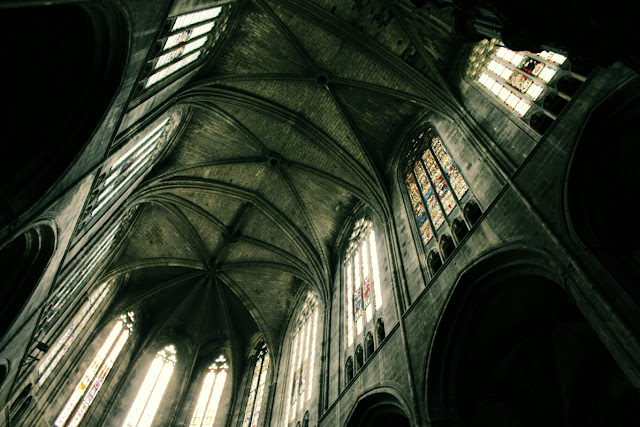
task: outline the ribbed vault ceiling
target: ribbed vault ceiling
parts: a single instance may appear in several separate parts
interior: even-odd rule
[[[336,270],[338,237],[355,207],[366,206],[382,219],[389,214],[388,179],[382,176],[399,134],[418,116],[428,111],[448,112],[458,108],[439,74],[450,66],[459,47],[450,35],[450,9],[416,10],[407,2],[319,0],[315,1],[254,0],[238,3],[229,37],[197,77],[175,97],[174,105],[190,109],[190,118],[169,156],[140,185],[128,203],[142,208],[122,251],[109,270],[129,275],[123,299],[146,305],[157,331],[169,330],[185,335],[195,346],[216,345],[245,352],[253,334],[262,333],[271,349],[277,349],[293,305],[305,287],[315,288],[324,299],[330,294]]]

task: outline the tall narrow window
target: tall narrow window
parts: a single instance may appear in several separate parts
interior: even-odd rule
[[[292,341],[287,400],[285,398],[285,413],[284,426],[288,425],[289,421],[294,421],[298,412],[306,408],[311,396],[313,388],[313,381],[318,319],[317,299],[312,292],[308,292],[300,311],[296,319]]]
[[[243,427],[257,427],[259,419],[263,395],[264,393],[266,378],[268,372],[269,360],[269,354],[265,343],[263,344],[257,354],[250,387],[243,423]]]
[[[113,280],[102,284],[96,289],[67,326],[63,333],[47,353],[47,356],[38,367],[38,373],[40,377],[37,385],[42,386],[61,360],[97,309],[110,291]]]
[[[466,200],[465,196],[470,193],[469,188],[457,165],[453,161],[443,144],[439,136],[432,127],[428,127],[412,140],[411,147],[406,157],[406,165],[404,173],[404,180],[422,241],[426,247],[435,234],[445,222],[450,222],[452,214],[456,208],[461,208],[462,203]],[[458,209],[458,213],[462,211]]]
[[[215,43],[226,26],[230,4],[214,7],[177,16],[169,17],[167,25],[168,31],[158,40],[156,50],[147,67],[147,75],[143,81],[143,88],[147,89],[172,76],[189,65],[197,62],[202,59]]]
[[[173,345],[168,345],[158,352],[148,371],[144,381],[122,427],[146,427],[151,426],[156,412],[168,384],[177,361],[176,350]]]
[[[166,118],[155,126],[130,148],[110,167],[103,180],[93,195],[87,211],[90,219],[100,215],[111,205],[113,200],[121,195],[138,178],[148,171],[149,166],[162,150],[168,137],[169,130],[172,126],[167,126],[171,118]]]
[[[497,98],[506,106],[521,117],[525,116],[531,107],[532,103],[538,99],[566,59],[564,56],[553,52],[545,51],[539,53],[523,52],[515,52],[505,47],[498,39],[485,40],[478,43],[471,54],[467,70],[468,75]]]
[[[132,332],[134,320],[134,313],[130,312],[120,317],[86,371],[54,423],[55,426],[76,426],[80,423],[103,384],[105,380]]]
[[[382,308],[382,298],[380,282],[376,237],[371,222],[362,218],[356,223],[348,244],[345,257],[344,280],[346,287],[345,297],[346,317],[345,322],[346,328],[347,348],[352,347],[355,338],[361,336],[365,328],[372,328],[372,324],[377,312]]]
[[[191,427],[209,427],[213,426],[218,407],[222,394],[227,375],[228,365],[225,357],[220,355],[208,369],[204,379],[202,387],[199,394],[197,403],[189,425]]]
[[[76,295],[77,291],[83,288],[91,277],[96,271],[112,246],[116,239],[117,234],[120,229],[123,222],[119,222],[104,235],[100,239],[92,251],[79,263],[74,266],[69,272],[64,274],[66,277],[49,299],[44,312],[39,322],[38,329],[43,337],[52,328],[59,316],[73,299]]]

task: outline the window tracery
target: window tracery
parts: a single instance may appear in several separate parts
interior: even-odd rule
[[[352,347],[355,338],[361,335],[365,325],[371,322],[377,310],[381,309],[383,304],[380,283],[376,238],[371,221],[362,218],[355,224],[354,229],[350,237],[345,256],[345,265],[344,269],[346,289],[346,318],[345,322],[347,342],[347,347]]]
[[[231,4],[221,5],[168,18],[168,30],[158,41],[157,50],[149,64],[147,75],[144,80],[143,86],[145,90],[169,78],[189,65],[202,59],[219,38],[226,25]]]
[[[566,57],[557,53],[546,51],[535,53],[523,51],[515,52],[505,47],[500,40],[494,38],[490,40],[486,39],[478,43],[470,55],[467,74],[507,107],[521,117],[525,116],[530,109],[533,102],[540,98],[549,83],[559,70],[560,66],[566,61]]]
[[[158,407],[168,384],[177,361],[177,353],[174,345],[171,344],[166,346],[157,353],[148,371],[144,381],[138,392],[136,397],[122,427],[144,427],[151,426]]]
[[[40,377],[38,380],[38,386],[42,386],[74,342],[76,338],[104,300],[111,289],[114,280],[105,282],[96,289],[67,326],[63,333],[49,350],[46,357],[38,367],[38,373]]]
[[[243,422],[243,427],[257,427],[259,419],[262,401],[266,384],[265,385],[269,364],[269,354],[265,343],[261,347],[257,353],[256,360],[250,385],[249,394]]]
[[[295,419],[297,413],[307,407],[307,402],[310,400],[313,388],[316,343],[317,337],[318,315],[317,298],[312,292],[308,292],[297,318],[292,340],[288,387],[284,421],[285,426]]]
[[[49,298],[43,313],[39,321],[37,329],[41,336],[45,336],[54,326],[58,318],[65,310],[76,296],[77,292],[86,285],[98,268],[116,241],[120,230],[128,220],[124,219],[111,228],[104,236],[102,236],[92,251],[80,262],[71,268],[69,272],[64,273],[65,278]]]
[[[453,212],[457,208],[462,209],[462,204],[470,193],[469,187],[460,170],[447,151],[440,137],[432,127],[427,126],[419,135],[412,139],[410,148],[405,157],[406,161],[404,172],[404,180],[422,243],[426,247],[445,222],[449,222]]]
[[[79,382],[54,423],[58,427],[79,425],[90,406],[97,395],[132,332],[135,317],[133,311],[121,316],[112,329]]]
[[[229,366],[225,357],[221,354],[208,369],[205,375],[194,412],[189,425],[191,427],[209,427],[213,426],[218,407],[222,394],[228,371]]]

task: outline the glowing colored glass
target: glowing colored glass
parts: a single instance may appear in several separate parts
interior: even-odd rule
[[[113,366],[126,342],[131,332],[133,324],[133,312],[127,315],[123,315],[113,328],[89,366],[54,423],[56,427],[69,426],[76,426],[80,423],[103,384],[108,374]],[[74,416],[69,421],[69,417],[76,408]],[[82,398],[82,403],[78,404]]]
[[[433,137],[431,147],[437,158],[455,193],[457,198],[460,199],[465,195],[469,188],[461,173],[444,147],[439,137]]]
[[[175,31],[201,22],[216,18],[220,13],[223,8],[219,6],[212,8],[206,9],[201,11],[193,12],[181,15],[176,19],[170,31]]]
[[[78,335],[95,312],[108,293],[112,282],[105,282],[92,294],[87,302],[82,306],[80,310],[72,320],[63,334],[56,342],[52,348],[47,352],[47,356],[39,367],[38,370],[40,377],[37,384],[41,387],[71,346]]]
[[[529,52],[515,52],[501,45],[500,41],[496,39],[481,41],[474,49],[469,59],[468,73],[471,78],[477,79],[478,83],[492,93],[507,106],[522,118],[532,106],[522,98],[527,97],[534,101],[541,96],[545,88],[545,83],[549,82],[558,71],[555,66],[559,66],[567,59],[563,56],[552,52],[544,51],[537,54]]]
[[[107,253],[115,239],[118,230],[121,224],[117,224],[101,239],[97,246],[89,255],[86,260],[79,264],[65,279],[49,300],[48,308],[40,321],[38,329],[42,329],[44,333],[47,333],[53,325],[58,316],[72,299],[75,295],[76,291],[80,289],[80,285],[85,284],[87,280],[94,272],[96,268]]]
[[[427,218],[427,214],[419,191],[412,173],[406,175],[405,181],[409,194],[413,209],[424,246],[428,243],[433,236],[433,233],[431,227]]]
[[[433,224],[436,229],[440,228],[444,221],[444,217],[441,209],[439,205],[432,187],[428,180],[426,172],[423,163],[418,161],[414,166],[414,172],[423,195],[423,197]]]

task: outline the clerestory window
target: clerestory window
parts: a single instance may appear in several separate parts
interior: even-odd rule
[[[79,425],[83,418],[105,381],[133,330],[134,318],[134,312],[121,315],[90,364],[54,423],[58,427],[70,427]]]
[[[201,62],[220,37],[221,33],[225,30],[231,4],[226,4],[175,16],[169,17],[164,32],[158,40],[152,56],[147,65],[143,79],[140,83],[138,94],[143,92],[177,76],[181,70],[185,70],[191,65]]]
[[[152,425],[156,413],[177,362],[177,357],[176,350],[174,345],[167,345],[157,353],[140,388],[131,408],[122,427],[148,427]]]
[[[376,236],[372,226],[372,221],[362,218],[356,222],[349,240],[346,251],[343,271],[345,287],[345,324],[347,345],[348,349],[353,346],[354,340],[362,335],[366,325],[371,326],[375,322],[383,305],[377,250]]]
[[[297,414],[308,408],[313,389],[314,370],[318,320],[318,307],[317,298],[312,292],[308,292],[297,316],[293,333],[290,360],[287,397],[285,401],[285,411],[284,426],[295,420]]]
[[[66,327],[64,331],[47,353],[47,355],[38,367],[38,372],[39,376],[38,382],[38,386],[42,387],[43,385],[56,368],[59,363],[70,348],[75,340],[112,289],[113,280],[102,284],[95,290]]]
[[[469,199],[469,187],[458,167],[449,154],[440,137],[431,126],[427,126],[416,137],[412,139],[410,147],[405,158],[404,181],[409,197],[413,213],[423,245],[426,247],[446,222],[450,227],[456,215],[460,215],[463,203]]]
[[[198,400],[189,425],[191,427],[209,427],[213,426],[224,387],[229,367],[226,358],[221,354],[209,367],[206,372],[200,392],[198,396]]]
[[[468,75],[506,106],[520,117],[524,117],[531,108],[533,103],[541,97],[547,86],[557,73],[567,58],[560,54],[549,51],[535,53],[523,51],[519,52],[512,51],[503,45],[501,41],[494,39],[489,40],[485,39],[478,43],[470,55],[467,71]]]
[[[251,380],[247,402],[242,427],[257,427],[258,425],[263,397],[266,385],[266,381],[269,365],[269,354],[266,344],[262,344],[256,353],[255,363]]]

